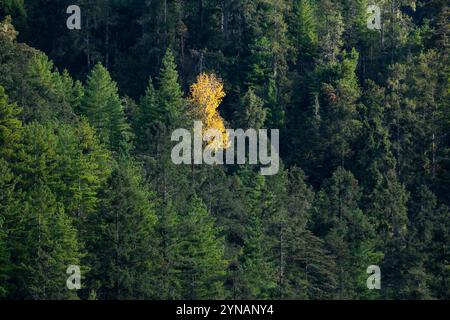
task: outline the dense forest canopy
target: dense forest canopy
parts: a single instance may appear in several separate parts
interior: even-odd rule
[[[7,299],[450,299],[450,165],[449,8],[446,0],[150,0],[0,0],[0,298]],[[224,133],[225,128],[280,129],[280,171],[274,176],[261,176],[259,165],[175,165],[171,159],[171,133],[177,128],[190,128],[197,119]],[[68,266],[81,266],[81,290],[70,290],[66,285]],[[81,9],[81,29],[67,28],[67,7],[76,4]],[[367,288],[368,266],[380,266],[381,290]],[[380,7],[380,28],[368,28],[369,4]],[[216,141],[221,148],[227,141]]]

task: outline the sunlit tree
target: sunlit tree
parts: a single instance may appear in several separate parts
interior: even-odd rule
[[[221,134],[220,139],[216,139],[213,137],[207,137],[207,146],[213,150],[217,150],[221,148],[226,148],[229,146],[228,135],[226,131],[223,118],[220,115],[217,110],[225,95],[222,81],[214,74],[201,73],[197,78],[196,82],[191,86],[190,93],[190,100],[193,104],[193,108],[192,112],[195,117],[200,117],[203,123],[203,136],[211,129],[217,130]]]

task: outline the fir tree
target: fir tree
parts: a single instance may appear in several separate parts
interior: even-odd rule
[[[71,265],[80,265],[81,253],[76,231],[71,218],[65,214],[63,205],[57,202],[49,188],[44,185],[37,183],[24,196],[22,209],[15,214],[12,220],[8,222],[11,237],[9,245],[15,250],[11,252],[11,260],[15,263],[10,276],[11,292],[8,297],[12,299],[70,299],[77,298],[76,294],[65,286],[67,277],[66,270]]]
[[[152,202],[152,195],[144,184],[139,168],[131,159],[121,158],[109,179],[107,187],[101,191],[100,197],[99,212],[89,220],[91,234],[88,244],[91,256],[90,261],[92,269],[89,275],[89,280],[92,289],[96,291],[97,297],[104,299],[129,299],[134,298],[145,299],[153,296],[157,289],[149,286],[149,278],[153,273],[154,268],[152,260],[154,255],[153,246],[154,227],[156,219]]]
[[[223,239],[219,234],[220,229],[215,226],[215,219],[211,216],[203,202],[198,197],[194,196],[190,201],[189,205],[181,222],[183,226],[180,231],[180,254],[176,269],[180,274],[182,286],[182,298],[189,299],[222,298],[224,294],[223,289],[223,278],[225,274],[224,246]]]
[[[130,138],[129,125],[126,120],[122,103],[118,94],[117,84],[111,78],[108,70],[99,63],[91,70],[85,88],[85,92],[81,108],[82,113],[87,116],[91,125],[93,125],[99,132],[102,142],[106,143],[112,151],[118,151],[124,149]]]
[[[183,101],[182,96],[183,94],[180,86],[178,82],[178,71],[177,73],[174,57],[171,50],[168,48],[162,62],[162,67],[158,79],[158,96],[157,100],[160,109],[160,113],[163,117],[163,122],[168,126],[174,124],[183,114]]]
[[[337,274],[338,276],[337,299],[354,298],[356,295],[356,290],[364,285],[357,282],[368,266],[372,264],[376,264],[380,261],[370,261],[367,249],[375,251],[373,240],[375,230],[367,218],[359,207],[359,203],[361,195],[361,190],[357,181],[351,173],[339,167],[318,195],[316,201],[314,217],[314,229],[317,235],[324,237],[327,246],[332,253],[336,258],[336,262],[339,267]]]

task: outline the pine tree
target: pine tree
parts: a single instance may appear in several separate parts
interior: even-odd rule
[[[294,255],[287,260],[293,259],[292,263],[296,265],[291,266],[302,270],[291,274],[287,274],[287,279],[294,284],[286,294],[286,299],[293,296],[297,299],[313,299],[317,300],[330,299],[335,299],[335,294],[338,283],[338,275],[336,274],[337,266],[334,257],[327,248],[323,240],[313,234],[308,229],[294,240],[298,241],[296,244],[297,251],[294,251]],[[295,275],[295,280],[291,277]]]
[[[158,104],[161,111],[160,113],[164,118],[162,119],[166,126],[169,126],[175,123],[183,114],[183,101],[182,96],[183,94],[180,86],[178,82],[178,71],[177,73],[174,57],[171,50],[168,48],[162,62],[162,67],[158,79]]]
[[[317,3],[321,24],[319,24],[318,35],[321,40],[319,44],[320,51],[319,54],[319,63],[330,64],[335,64],[338,60],[338,56],[342,49],[343,43],[342,37],[344,30],[344,25],[341,10],[340,3],[335,3],[329,0],[322,0]]]
[[[203,202],[195,195],[190,201],[185,213],[182,218],[181,222],[183,227],[180,231],[180,255],[177,263],[176,268],[179,273],[182,291],[182,298],[187,299],[193,299],[220,298],[224,296],[223,287],[223,280],[225,273],[224,247],[223,238],[219,235],[220,229],[215,224],[215,219],[211,216]]]
[[[156,153],[156,146],[153,146],[154,142],[154,138],[158,135],[158,129],[162,126],[164,115],[159,107],[157,103],[157,93],[153,85],[152,79],[150,78],[145,94],[140,100],[138,110],[138,114],[135,125],[135,131],[137,134],[137,147],[140,152],[151,151],[153,154]],[[156,140],[160,140],[157,136]]]
[[[235,275],[235,288],[237,296],[242,299],[266,299],[272,296],[277,287],[277,272],[270,249],[271,245],[267,232],[268,227],[266,222],[268,218],[265,214],[264,209],[267,204],[264,198],[266,179],[261,176],[249,166],[243,166],[238,170],[238,175],[240,186],[239,190],[241,200],[244,206],[244,215],[242,222],[245,226],[243,229],[243,236],[242,250],[239,255],[239,260],[237,278]]]
[[[252,128],[256,130],[263,128],[267,117],[267,110],[264,106],[264,101],[259,97],[255,93],[253,89],[249,89],[243,96],[240,103],[242,109],[235,111],[236,127],[245,129]]]
[[[122,103],[118,94],[117,84],[111,78],[108,70],[99,63],[91,70],[85,88],[85,92],[81,108],[82,113],[87,116],[91,125],[93,125],[99,132],[102,142],[106,143],[112,151],[118,151],[126,148],[130,139],[129,126],[126,120]]]
[[[57,202],[49,188],[44,185],[38,183],[27,191],[22,199],[22,206],[8,223],[10,237],[9,246],[15,250],[10,251],[11,259],[14,263],[10,277],[11,291],[8,297],[12,299],[72,299],[77,297],[74,291],[68,290],[65,284],[67,278],[66,269],[71,265],[80,265],[81,252],[76,230],[70,217],[65,214],[62,204]]]
[[[24,118],[28,121],[37,120],[42,121],[45,119],[58,119],[67,122],[73,119],[74,115],[71,103],[76,104],[76,94],[74,90],[73,80],[66,74],[61,75],[55,67],[52,61],[44,54],[40,52],[33,56],[27,68],[25,77],[27,80],[25,85],[22,84],[21,88],[27,87],[24,93],[22,90],[23,97],[18,98],[24,111]]]
[[[311,285],[313,277],[310,273],[319,271],[315,271],[311,268],[313,264],[321,264],[320,268],[324,275],[329,272],[330,277],[334,271],[328,269],[327,263],[333,263],[332,256],[327,257],[327,253],[307,229],[307,225],[310,220],[310,214],[314,196],[314,192],[305,182],[306,178],[302,170],[295,167],[289,170],[287,185],[287,192],[288,196],[286,205],[287,209],[287,224],[285,233],[286,243],[286,264],[284,270],[284,285],[281,296],[285,299],[298,299],[319,298],[311,295],[310,289],[322,286],[329,286],[333,287],[335,281],[331,278],[315,285]]]
[[[56,148],[60,161],[52,174],[57,177],[52,184],[52,188],[60,201],[64,203],[67,213],[76,218],[81,233],[86,218],[90,215],[96,212],[98,200],[98,193],[100,189],[105,183],[111,172],[111,154],[105,147],[101,145],[95,131],[88,123],[86,119],[82,119],[75,125],[58,125],[50,126],[50,130],[52,130],[56,133],[58,142]]]
[[[158,241],[158,253],[155,265],[155,274],[153,278],[155,285],[159,289],[155,296],[161,299],[176,299],[182,297],[181,278],[179,272],[176,268],[181,254],[180,247],[180,236],[181,220],[170,199],[167,203],[159,204],[157,212],[158,220],[155,228]]]
[[[11,161],[14,157],[15,152],[19,149],[22,130],[22,122],[17,118],[20,113],[20,109],[14,104],[9,104],[7,95],[4,90],[0,85],[0,298],[7,297],[9,292],[8,282],[13,265],[10,260],[10,251],[12,248],[8,240],[10,238],[9,221],[14,214],[16,208],[15,205],[17,202],[15,195],[15,185],[16,181],[7,160]]]
[[[97,193],[100,187],[106,180],[110,172],[110,153],[100,145],[93,129],[84,120],[76,125],[62,124],[58,122],[43,125],[36,123],[25,126],[22,140],[23,150],[16,155],[17,160],[13,165],[14,170],[18,173],[20,187],[25,190],[31,189],[36,182],[41,182],[50,188],[57,200],[64,204],[65,212],[75,218],[77,223],[82,227],[85,218],[96,210],[97,198]]]
[[[362,117],[362,127],[361,134],[358,140],[356,148],[358,150],[356,155],[357,163],[354,170],[358,173],[359,180],[368,193],[372,191],[378,183],[382,181],[384,175],[391,169],[395,169],[395,160],[392,153],[392,145],[390,140],[389,131],[385,122],[385,107],[382,105],[385,100],[385,93],[384,89],[378,86],[373,81],[368,81],[367,88],[364,92],[362,98],[363,104],[360,108],[360,113]]]
[[[339,167],[331,178],[325,184],[323,188],[318,195],[316,201],[313,218],[315,234],[324,238],[328,248],[336,258],[336,262],[338,266],[338,284],[336,297],[340,299],[353,298],[356,296],[356,291],[364,285],[358,282],[368,266],[379,263],[379,254],[377,261],[369,261],[371,257],[377,257],[366,250],[375,251],[373,240],[374,235],[374,229],[365,215],[359,207],[359,203],[361,195],[361,191],[357,181],[351,173]]]
[[[0,6],[0,16],[5,16],[9,15],[18,16],[25,16],[26,14],[23,0],[4,0]]]
[[[140,299],[151,298],[158,289],[150,286],[150,278],[153,274],[154,268],[152,260],[154,254],[153,245],[154,227],[156,219],[152,202],[152,195],[143,182],[140,169],[131,159],[121,158],[115,167],[106,187],[100,194],[99,212],[89,220],[90,228],[90,236],[87,245],[90,252],[89,263],[93,266],[88,279],[92,290],[96,291],[96,296],[102,299],[128,299],[135,298]]]
[[[450,243],[449,208],[444,205],[434,209],[432,221],[433,232],[430,241],[430,246],[425,249],[431,252],[430,257],[425,266],[431,275],[429,281],[429,287],[432,292],[434,297],[438,299],[448,299],[450,296],[450,273],[448,267],[449,254],[448,245]]]
[[[411,255],[410,270],[409,269],[407,284],[403,290],[403,294],[407,297],[414,299],[426,299],[434,296],[441,299],[448,294],[448,271],[445,270],[445,250],[447,235],[441,231],[448,223],[445,219],[448,214],[448,209],[443,206],[438,206],[436,196],[425,186],[421,186],[414,194],[411,208],[409,214],[408,249]]]
[[[360,96],[360,90],[356,74],[356,70],[359,54],[354,50],[350,53],[344,53],[341,63],[327,71],[322,76],[327,77],[326,73],[331,72],[333,81],[329,83],[322,84],[319,102],[320,112],[320,124],[319,131],[322,139],[321,148],[324,155],[323,164],[328,170],[334,171],[337,166],[344,166],[347,159],[351,156],[353,149],[353,144],[361,126],[357,113],[357,102]]]
[[[402,292],[405,288],[405,284],[411,271],[409,268],[412,262],[410,253],[407,246],[408,221],[407,202],[409,198],[409,193],[405,188],[398,180],[394,170],[389,170],[384,177],[382,182],[378,184],[371,196],[367,210],[368,215],[371,217],[371,221],[375,227],[380,248],[383,248],[384,256],[380,266],[383,271],[383,285],[381,291],[381,296],[385,298],[389,298],[405,296]]]
[[[74,81],[67,70],[65,69],[61,75],[61,84],[64,91],[65,100],[68,101],[71,106],[73,111],[79,113],[84,93],[84,89],[82,83],[79,81]]]
[[[67,32],[65,9],[71,1],[24,0],[0,0],[0,49],[0,299],[69,299],[76,298],[125,299],[339,299],[449,299],[449,243],[450,123],[448,78],[448,4],[442,0],[333,1],[329,0],[111,1],[78,0],[82,13],[82,30]],[[185,166],[172,164],[170,134],[176,128],[189,128],[197,110],[207,127],[224,130],[227,122],[242,128],[281,128],[281,157],[287,168],[270,177],[260,176],[257,166]],[[82,266],[82,291],[69,291],[65,285],[69,263]],[[381,290],[369,290],[366,285],[368,265],[381,266]],[[367,28],[368,4],[381,6],[381,30]],[[183,90],[200,73],[199,81],[195,85],[195,101],[183,100]],[[77,79],[82,79],[91,71],[84,87]]]
[[[310,66],[317,53],[318,36],[317,31],[317,9],[315,3],[310,0],[298,0],[295,5],[295,20],[293,34],[295,40],[296,48],[298,52],[299,58],[300,71],[305,71],[306,68]]]
[[[21,111],[15,104],[9,104],[8,97],[5,92],[4,88],[0,86],[0,156],[8,159],[12,157],[14,152],[14,148],[16,147],[19,142],[22,124],[18,117]]]
[[[238,294],[240,299],[267,299],[271,297],[271,292],[276,288],[276,277],[275,270],[268,255],[267,249],[264,244],[266,237],[264,227],[261,220],[260,213],[254,211],[250,213],[246,226],[246,232],[244,246],[240,264],[241,282]]]

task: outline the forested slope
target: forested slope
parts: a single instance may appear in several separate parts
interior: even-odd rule
[[[73,0],[0,0],[0,219],[0,299],[448,299],[450,295],[450,215],[450,135],[448,28],[449,11],[447,1],[382,0],[374,2],[382,8],[382,30],[367,28],[367,0],[230,0],[76,1],[82,12],[82,30],[68,30],[66,10]],[[195,87],[205,91],[202,80],[214,79],[224,86],[217,122],[229,128],[280,129],[281,170],[274,176],[262,176],[257,165],[175,165],[171,159],[171,133],[177,128],[191,128],[196,111]],[[366,284],[368,266],[377,264],[381,271],[381,290],[369,290]],[[81,266],[81,290],[69,290],[66,285],[69,265]],[[198,74],[218,76],[197,79]]]

